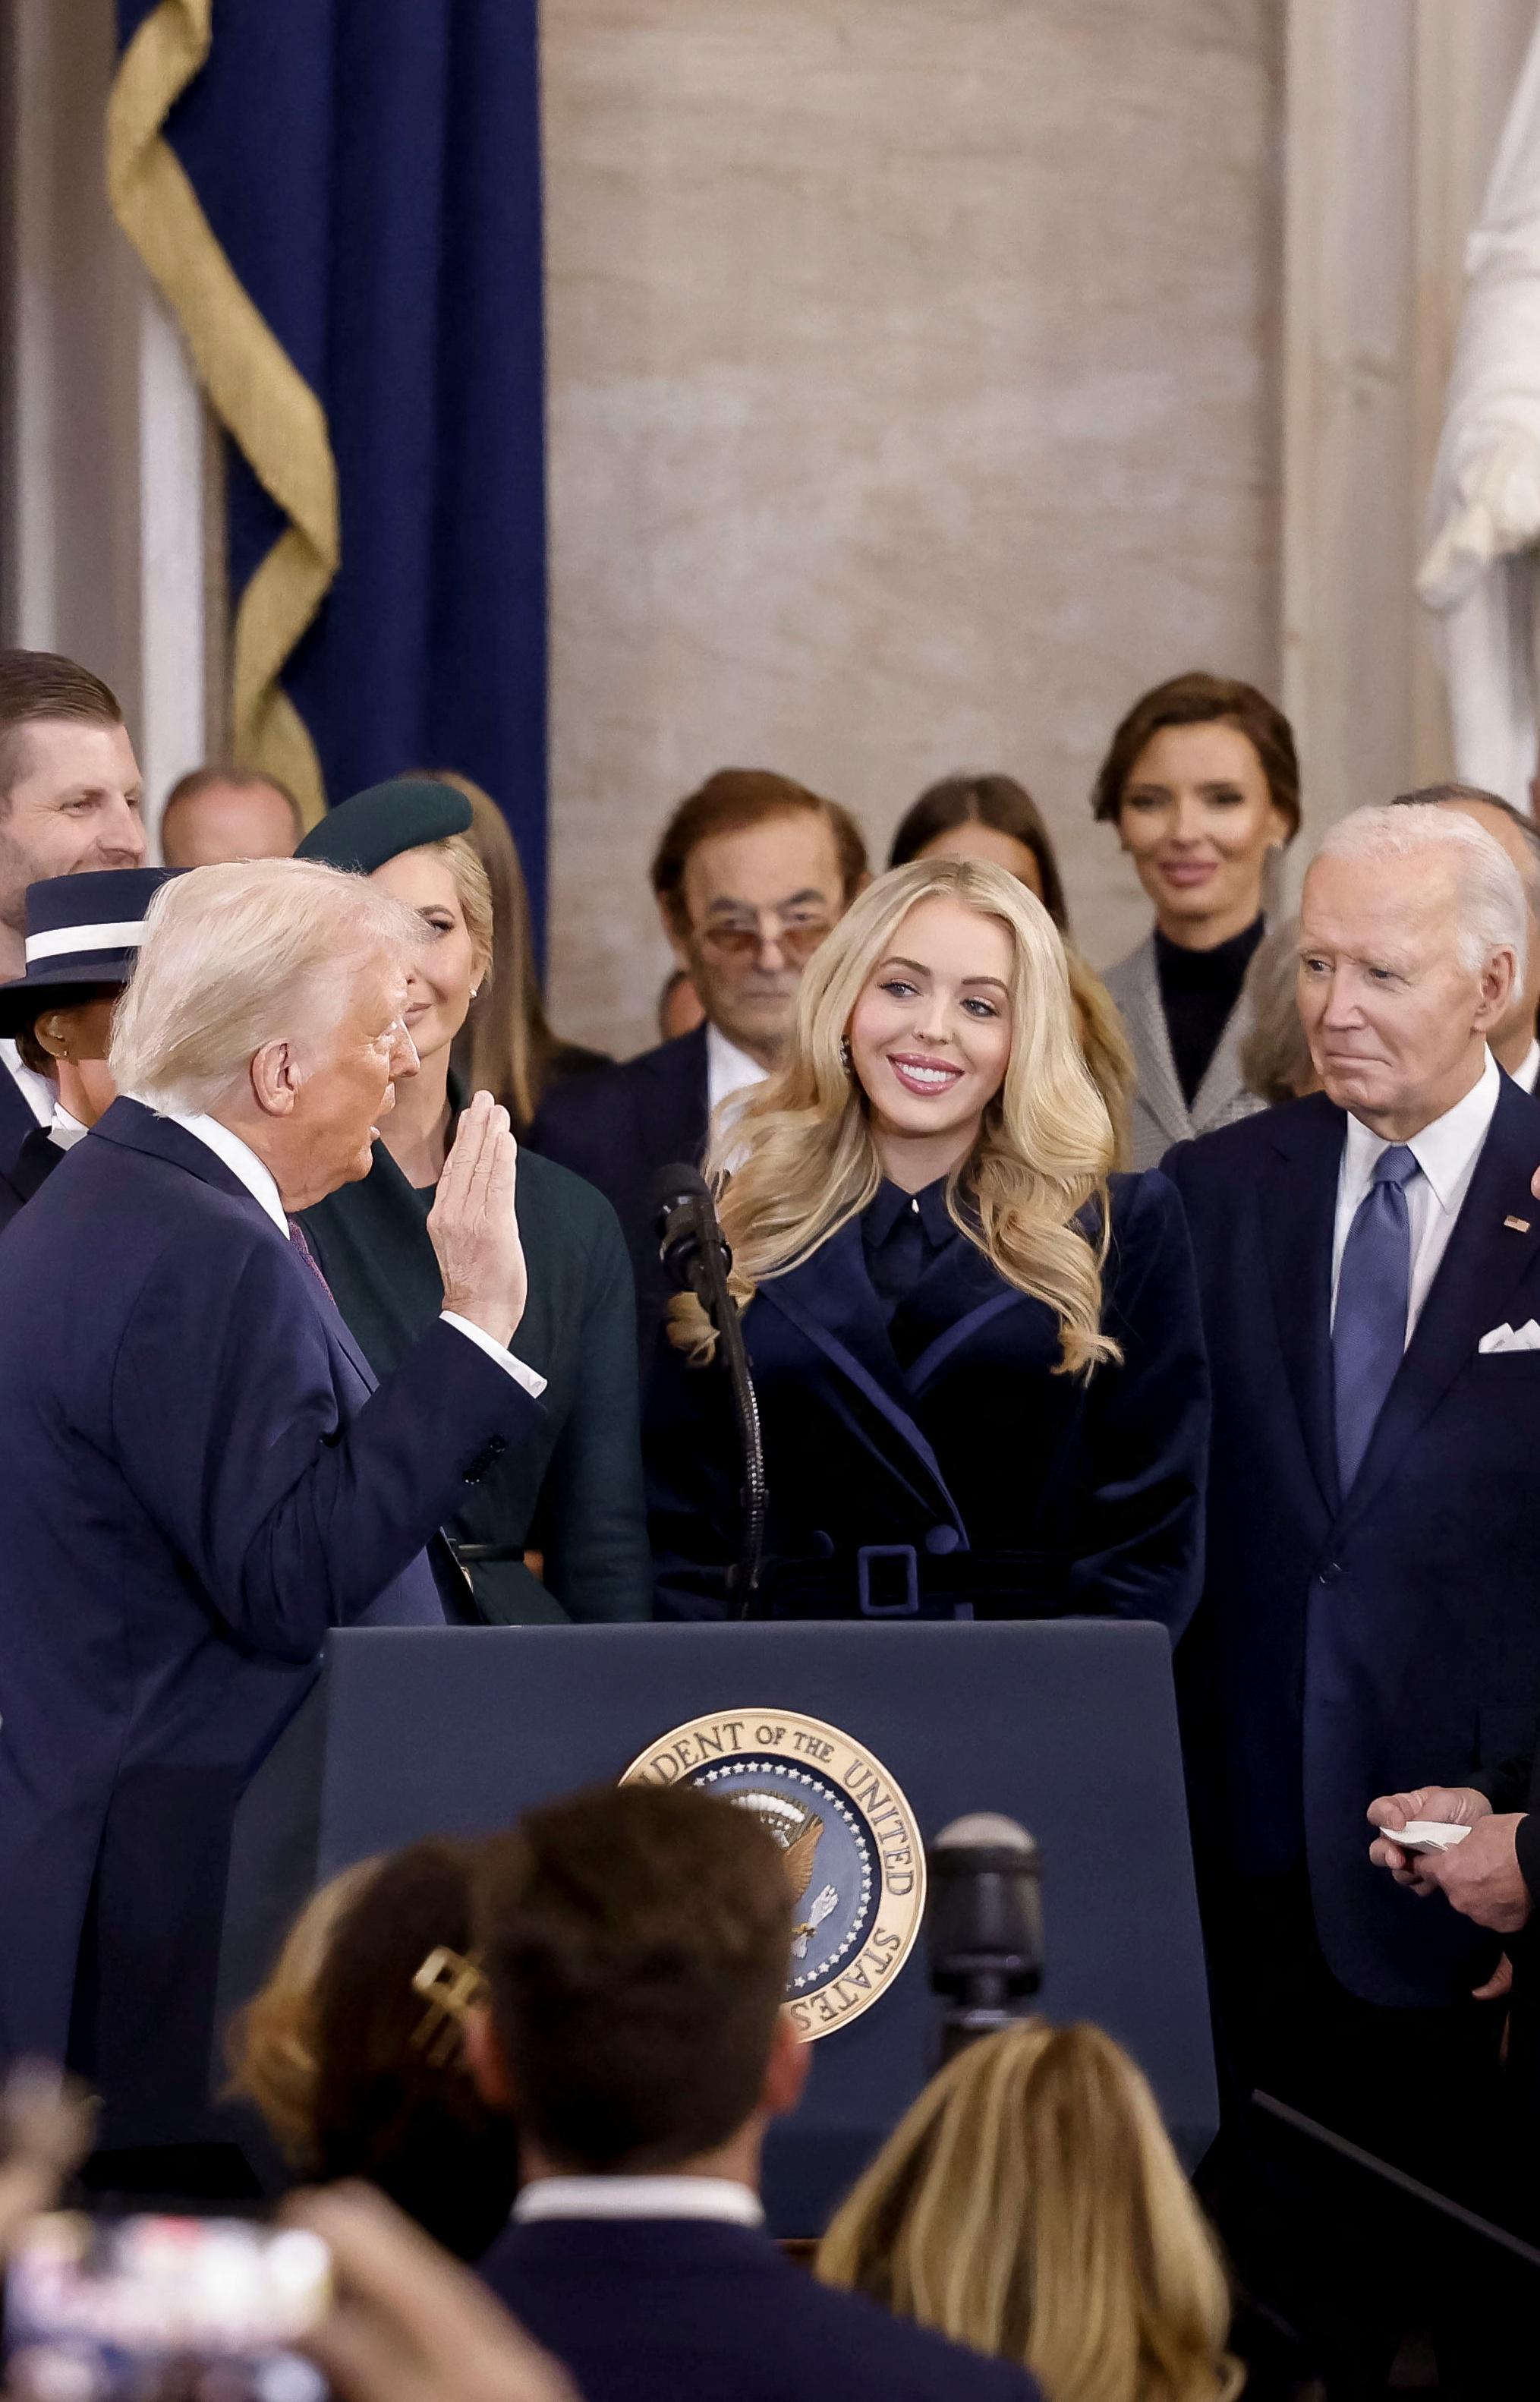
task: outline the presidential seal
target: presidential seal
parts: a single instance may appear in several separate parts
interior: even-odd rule
[[[812,2041],[852,2021],[878,2000],[907,1960],[923,1915],[926,1880],[924,1849],[912,1808],[888,1772],[850,1736],[816,1719],[777,1710],[743,1709],[693,1719],[658,1739],[627,1769],[621,1781],[690,1785],[753,1813],[781,1846],[793,1900],[794,1925],[787,2008],[803,2038]]]

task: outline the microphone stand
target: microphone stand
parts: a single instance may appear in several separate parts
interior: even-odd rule
[[[709,1196],[703,1192],[689,1198],[679,1214],[688,1213],[694,1240],[681,1248],[672,1230],[667,1247],[680,1258],[684,1276],[713,1325],[732,1389],[744,1470],[743,1525],[739,1553],[732,1572],[733,1618],[747,1618],[759,1589],[766,1525],[767,1496],[761,1419],[737,1309],[727,1288],[730,1259]]]

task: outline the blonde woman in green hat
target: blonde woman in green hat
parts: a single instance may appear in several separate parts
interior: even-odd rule
[[[520,1152],[516,1205],[530,1293],[517,1338],[518,1358],[543,1378],[544,1437],[494,1462],[447,1530],[469,1576],[479,1613],[492,1623],[636,1620],[650,1615],[651,1577],[640,1473],[634,1294],[628,1255],[612,1206],[586,1182],[545,1159]],[[306,1235],[350,1329],[378,1375],[390,1371],[442,1307],[442,1286],[425,1223],[465,1095],[451,1075],[450,1052],[478,989],[493,972],[497,930],[487,876],[471,838],[472,808],[461,792],[431,778],[395,779],[340,803],[306,836],[297,855],[367,875],[418,912],[424,934],[409,980],[406,1022],[420,1059],[418,1077],[400,1083],[367,1175],[302,1214]]]

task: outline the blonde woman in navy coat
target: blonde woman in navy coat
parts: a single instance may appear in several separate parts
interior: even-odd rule
[[[787,1618],[1008,1618],[1093,1613],[1162,1621],[1176,1637],[1198,1594],[1208,1395],[1192,1263],[1179,1201],[1163,1177],[1111,1175],[1112,1128],[1077,1046],[1063,945],[1043,905],[1003,868],[977,860],[928,859],[888,872],[859,899],[804,971],[795,1032],[783,1066],[717,1127],[709,1158],[763,1425],[771,1512],[759,1612]],[[724,1615],[740,1529],[734,1417],[703,1311],[681,1298],[657,1362],[647,1415],[651,1525],[662,1616]]]

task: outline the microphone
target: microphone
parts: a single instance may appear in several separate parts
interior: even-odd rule
[[[963,1815],[941,1831],[928,1850],[928,1936],[931,1990],[946,2003],[942,2018],[942,2060],[946,2062],[977,2038],[1028,2014],[1025,2007],[1039,1991],[1044,1969],[1039,1854],[1034,1839],[1015,1820],[992,1813]]]
[[[718,1336],[718,1358],[724,1364],[732,1388],[743,1468],[742,1505],[743,1524],[738,1558],[730,1573],[734,1617],[746,1618],[759,1588],[768,1506],[761,1420],[737,1309],[727,1285],[733,1256],[723,1236],[710,1191],[699,1170],[687,1163],[673,1163],[659,1170],[653,1186],[653,1215],[664,1269],[674,1288],[692,1291],[705,1310]]]
[[[682,1162],[665,1166],[653,1180],[652,1215],[658,1237],[660,1258],[666,1273],[676,1290],[691,1289],[710,1316],[719,1336],[723,1332],[715,1313],[719,1278],[723,1291],[732,1255],[722,1236],[710,1192],[699,1170]]]

